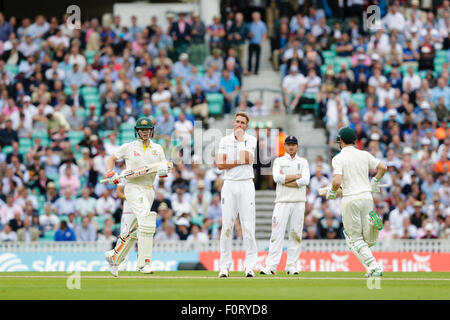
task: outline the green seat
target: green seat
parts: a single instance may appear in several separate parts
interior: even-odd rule
[[[77,115],[83,118],[84,118],[88,115],[88,111],[85,109],[81,107],[79,107],[76,112]]]
[[[93,63],[94,59],[94,56],[99,52],[96,50],[85,50],[84,53],[85,56],[87,61],[89,64]]]
[[[19,138],[19,146],[21,147],[32,148],[33,144],[33,140],[31,139],[23,138]]]
[[[366,94],[364,93],[355,93],[351,95],[351,100],[355,102],[360,108],[361,109],[365,108],[365,104]]]
[[[48,133],[46,130],[35,130],[37,131],[33,131],[32,136],[33,140],[35,138],[40,138],[41,140],[46,139],[48,139],[49,138]]]
[[[443,58],[445,61],[446,63],[448,60],[448,50],[440,50],[436,51],[436,56],[434,57],[439,58]]]
[[[402,76],[404,76],[408,74],[408,70],[411,66],[413,68],[414,72],[414,74],[418,74],[418,66],[414,65],[401,65],[399,68],[400,73],[401,71]]]
[[[124,136],[120,137],[120,144],[122,144],[132,142],[137,139],[133,136],[135,135],[132,136]]]
[[[70,141],[72,145],[72,143],[77,144],[83,140],[84,136],[84,132],[82,131],[69,131],[68,134],[69,141]]]
[[[113,131],[115,130],[100,130],[99,133],[99,137],[102,138],[106,137],[115,132]]]
[[[84,96],[99,96],[98,90],[97,87],[93,87],[88,86],[84,87],[83,87],[79,90],[81,90],[81,94]]]
[[[19,154],[20,154],[25,158],[26,153],[30,150],[30,147],[27,147],[19,146]]]
[[[15,65],[5,64],[5,70],[11,73],[14,77],[18,74],[19,70],[19,66],[17,65]]]
[[[120,126],[120,130],[123,131],[130,131],[134,132],[134,128],[135,124],[131,123],[122,123]]]
[[[67,95],[65,96],[69,96],[71,95],[73,91],[71,87],[68,86],[64,88],[64,93]]]
[[[13,147],[10,145],[6,145],[8,146],[4,146],[2,149],[2,151],[4,154],[8,154],[13,152]]]
[[[178,117],[181,113],[182,112],[181,108],[177,107],[174,108],[169,110],[173,111],[170,113],[174,116],[172,117]]]
[[[97,222],[99,229],[100,230],[104,228],[104,224],[107,219],[109,218],[109,215],[99,215],[101,216],[96,216],[93,218],[95,222]]]
[[[337,55],[338,54],[334,51],[330,50],[324,50],[326,51],[322,51],[322,55],[325,60],[329,60],[334,59]]]
[[[209,114],[214,116],[218,115],[222,115],[223,113],[224,98],[222,94],[220,93],[207,93],[206,96],[208,103],[209,110]]]
[[[46,232],[45,230],[43,237],[39,240],[49,242],[51,241],[55,241],[54,240],[55,231],[51,230],[47,230]]]
[[[347,65],[347,69],[350,69],[351,67],[351,57],[337,57],[333,60],[334,70],[335,72],[339,72],[341,69],[341,65],[342,63],[346,63]]]

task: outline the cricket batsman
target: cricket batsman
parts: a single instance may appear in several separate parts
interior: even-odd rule
[[[217,158],[217,166],[220,170],[224,170],[224,184],[221,191],[222,211],[222,229],[220,239],[220,266],[219,277],[223,278],[227,278],[233,262],[232,257],[232,240],[233,228],[238,212],[242,228],[244,247],[246,252],[246,256],[244,261],[245,277],[255,277],[254,268],[256,264],[257,256],[257,249],[255,237],[255,193],[253,165],[257,143],[256,138],[246,133],[249,121],[249,116],[244,112],[237,112],[234,118],[233,125],[233,133],[224,137],[220,140]]]
[[[127,201],[128,210],[134,213],[135,219],[131,219],[126,229],[122,231],[119,237],[115,249],[105,252],[105,257],[111,267],[111,271],[114,276],[118,275],[118,267],[125,258],[137,237],[138,243],[138,256],[137,267],[140,272],[145,273],[152,273],[151,263],[153,242],[153,237],[156,227],[156,213],[150,211],[154,198],[153,184],[157,173],[160,177],[167,177],[168,173],[168,167],[162,147],[158,144],[151,141],[153,134],[154,127],[150,119],[146,117],[138,118],[135,128],[135,134],[136,140],[122,145],[118,150],[107,159],[107,171],[105,175],[113,184],[119,184],[118,174],[113,171],[115,162],[119,159],[124,159],[126,164],[126,169],[134,169],[154,163],[162,162],[156,173],[151,173],[128,180],[124,188],[124,194]],[[133,231],[137,228],[137,232]]]
[[[379,182],[385,173],[387,169],[386,165],[368,152],[356,149],[354,146],[356,139],[356,134],[354,130],[348,127],[340,128],[336,141],[340,147],[341,152],[332,159],[333,175],[332,184],[327,187],[326,199],[336,199],[338,190],[342,185],[342,194],[341,207],[344,230],[344,235],[348,246],[368,271],[366,276],[373,277],[382,277],[382,268],[376,261],[370,249],[376,242],[378,237],[378,233],[383,227],[381,220],[373,210],[373,201],[372,192],[380,192]],[[369,170],[378,169],[376,174],[369,183]]]
[[[309,183],[310,179],[310,175],[309,166],[307,160],[297,155],[298,147],[298,141],[296,137],[292,136],[287,136],[284,143],[285,155],[280,157],[276,158],[273,164],[273,179],[277,183],[275,205],[272,220],[272,231],[269,248],[269,253],[266,259],[266,266],[259,272],[266,275],[275,274],[281,257],[285,232],[288,226],[289,239],[287,253],[286,271],[288,275],[298,275],[299,271],[298,264],[301,251],[301,246],[304,218],[306,198],[306,187]]]

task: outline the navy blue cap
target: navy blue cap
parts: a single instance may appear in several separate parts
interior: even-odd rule
[[[287,144],[289,143],[294,144],[298,144],[298,141],[296,137],[294,136],[290,136],[286,137],[286,138],[284,143]]]

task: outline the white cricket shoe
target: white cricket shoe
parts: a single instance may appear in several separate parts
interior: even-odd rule
[[[109,250],[104,253],[105,258],[109,265],[111,274],[115,277],[119,277],[118,276],[119,267],[118,266],[114,266],[113,260],[112,258],[114,254],[114,250]]]
[[[253,270],[246,270],[245,273],[245,277],[255,277],[255,274]]]
[[[145,266],[139,269],[139,270],[141,273],[148,274],[152,274],[154,272],[150,264],[145,264],[147,265],[143,265]]]
[[[268,267],[266,267],[260,270],[260,274],[265,275],[276,275],[276,271],[273,270]]]
[[[221,268],[219,272],[219,273],[218,277],[221,278],[228,278],[229,276],[228,269],[224,268]]]
[[[298,275],[299,273],[299,272],[296,268],[292,267],[289,267],[287,270],[287,274],[290,275]]]

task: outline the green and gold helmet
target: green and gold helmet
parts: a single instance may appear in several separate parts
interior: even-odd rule
[[[149,129],[152,131],[151,136],[153,136],[154,125],[150,118],[146,117],[142,117],[138,119],[135,126],[135,136],[138,137],[138,130],[141,129]]]
[[[352,128],[348,127],[345,127],[340,129],[336,137],[336,141],[338,144],[340,140],[347,144],[354,144],[357,138],[356,133]]]

